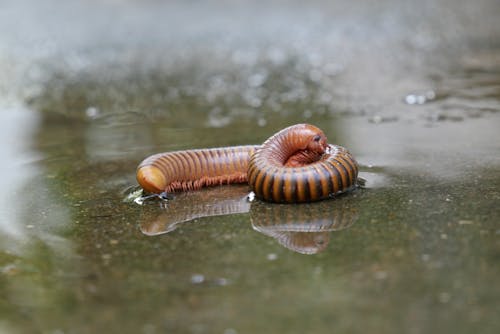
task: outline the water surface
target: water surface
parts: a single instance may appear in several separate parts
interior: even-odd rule
[[[500,208],[500,28],[496,14],[500,8],[496,1],[357,2],[315,1],[307,6],[299,2],[171,2],[64,2],[54,1],[6,1],[0,7],[0,109],[2,168],[0,222],[0,333],[333,333],[472,333],[498,333]],[[260,143],[280,128],[298,122],[309,122],[322,128],[331,142],[347,147],[358,160],[365,186],[335,199],[313,204],[290,206],[247,201],[247,186],[231,186],[178,195],[169,202],[151,201],[142,206],[124,200],[135,185],[135,167],[149,154],[170,150]]]

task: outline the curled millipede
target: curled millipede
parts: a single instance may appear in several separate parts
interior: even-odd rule
[[[137,179],[144,191],[156,193],[198,189],[207,186],[248,182],[257,198],[267,201],[281,203],[299,203],[316,201],[332,197],[355,187],[358,173],[358,167],[356,161],[346,149],[340,146],[329,145],[323,132],[317,127],[307,124],[297,124],[284,129],[272,136],[260,146],[243,146],[179,151],[156,154],[145,159],[137,168]]]

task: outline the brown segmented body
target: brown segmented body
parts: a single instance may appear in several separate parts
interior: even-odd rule
[[[144,190],[155,193],[189,190],[213,185],[248,182],[257,197],[266,201],[281,203],[299,203],[316,201],[326,199],[355,187],[358,173],[357,163],[348,151],[343,147],[327,144],[326,137],[319,128],[306,124],[298,124],[284,129],[271,137],[262,146],[242,146],[170,152],[153,155],[142,162],[138,167],[137,180]]]
[[[148,192],[154,193],[169,192],[199,189],[205,186],[220,185],[234,183],[243,183],[247,182],[247,176],[248,162],[250,157],[258,146],[235,146],[231,147],[205,149],[189,150],[169,152],[152,155],[144,160],[139,166],[137,172],[137,179],[142,188]]]

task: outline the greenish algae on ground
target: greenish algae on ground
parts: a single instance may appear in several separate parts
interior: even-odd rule
[[[20,36],[30,36],[33,46],[10,40],[9,34],[0,34],[1,67],[11,86],[0,83],[2,120],[16,120],[0,131],[6,144],[7,170],[0,214],[0,332],[14,333],[332,333],[472,333],[498,333],[499,260],[500,139],[499,48],[493,41],[499,36],[495,1],[481,1],[472,6],[444,1],[403,5],[391,1],[348,8],[341,2],[314,4],[309,14],[301,9],[267,9],[260,17],[261,32],[243,28],[247,7],[232,7],[224,25],[199,13],[218,13],[219,7],[148,5],[133,7],[99,7],[104,14],[116,10],[137,15],[116,15],[118,22],[109,35],[109,17],[77,2],[76,11],[90,22],[66,19],[75,7],[59,6],[48,27],[45,3],[32,12],[12,1],[5,5],[13,12],[25,12],[37,28],[20,29]],[[150,237],[144,233],[155,219],[170,212],[155,202],[144,206],[123,202],[127,189],[135,185],[134,174],[137,164],[149,154],[167,150],[260,143],[278,129],[295,122],[310,122],[324,129],[331,142],[348,147],[358,160],[367,186],[333,200],[289,210],[263,203],[243,204],[238,213],[205,217],[177,224],[175,230]],[[290,228],[314,228],[303,221],[334,217],[341,211],[345,228],[297,233]],[[212,202],[190,194],[177,196],[169,206],[175,213]],[[202,25],[174,25],[176,16]],[[246,194],[244,187],[230,187],[229,196]],[[35,118],[30,125],[18,118],[20,114]],[[178,41],[163,36],[173,28]],[[155,31],[148,22],[166,22]],[[77,29],[60,30],[61,22]],[[473,27],[462,23],[468,19],[478,23]],[[137,37],[123,33],[134,27]],[[54,44],[47,44],[48,37],[59,37]],[[73,38],[78,30],[88,39]],[[150,51],[144,53],[144,35]]]

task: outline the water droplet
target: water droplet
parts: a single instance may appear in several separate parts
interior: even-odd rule
[[[205,280],[205,279],[204,275],[200,274],[193,274],[190,279],[190,282],[193,284],[200,284],[204,282]]]
[[[95,107],[88,107],[85,112],[85,115],[90,119],[94,119],[98,118],[100,113],[99,110]]]
[[[413,94],[412,94],[405,96],[405,102],[410,105],[417,104],[417,96]]]
[[[217,278],[214,283],[218,286],[227,286],[229,284],[229,280],[225,278]]]
[[[271,261],[277,260],[278,257],[277,254],[273,253],[269,253],[267,256],[267,258],[270,262]]]
[[[460,225],[469,225],[474,224],[474,222],[470,220],[459,220],[458,223]]]
[[[378,115],[373,116],[370,120],[370,122],[377,124],[382,122],[382,116]]]
[[[392,116],[394,117],[390,117],[384,116],[386,117],[379,115],[375,115],[369,119],[369,122],[376,124],[392,122],[394,122],[398,120],[398,117]]]
[[[20,269],[14,264],[9,264],[3,267],[0,267],[0,273],[8,275],[14,275],[20,272]]]
[[[405,103],[409,104],[410,105],[421,105],[435,99],[436,98],[436,94],[434,91],[430,90],[423,93],[418,93],[408,94],[404,99]]]

